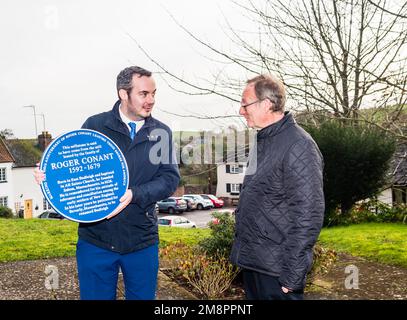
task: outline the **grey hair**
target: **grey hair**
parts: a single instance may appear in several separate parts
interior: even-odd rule
[[[286,99],[285,89],[283,84],[281,80],[276,77],[272,75],[259,75],[247,81],[247,84],[251,84],[254,83],[254,87],[256,96],[259,100],[269,99],[273,105],[271,109],[274,112],[284,112],[285,105]]]
[[[147,76],[145,77],[150,77],[153,73],[143,68],[136,66],[131,66],[126,68],[119,73],[117,77],[116,85],[118,93],[120,89],[122,89],[126,90],[128,94],[130,94],[132,87],[132,83],[133,75],[138,75],[138,77]]]

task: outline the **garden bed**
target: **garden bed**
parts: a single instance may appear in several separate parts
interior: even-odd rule
[[[217,299],[224,300],[243,300],[245,297],[244,293],[242,280],[239,274],[234,280],[229,288],[223,293]],[[199,299],[202,300],[206,299],[206,296],[193,287],[184,277],[177,275],[177,273],[170,269],[160,269],[163,273],[178,285],[189,291]]]

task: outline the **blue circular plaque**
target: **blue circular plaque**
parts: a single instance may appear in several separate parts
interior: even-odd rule
[[[41,184],[41,188],[45,197],[54,209],[66,218],[77,222],[88,223],[99,221],[111,214],[120,203],[120,199],[128,189],[128,169],[126,161],[118,146],[108,137],[96,131],[85,129],[80,129],[63,134],[53,140],[43,154],[39,168],[44,171],[46,178]]]

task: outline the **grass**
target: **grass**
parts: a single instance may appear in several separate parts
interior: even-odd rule
[[[66,220],[61,221],[37,219],[23,220],[25,219],[0,219],[0,262],[28,260],[75,256],[77,237],[77,223]],[[176,241],[182,241],[189,244],[195,244],[203,238],[209,235],[209,229],[182,229],[159,227],[160,244],[160,248]]]
[[[340,252],[344,252],[356,256],[363,257],[369,260],[387,264],[395,265],[407,268],[407,225],[394,223],[366,223],[361,224],[323,229],[320,236],[319,240],[322,245]]]
[[[65,220],[63,221],[57,221],[37,219],[23,220],[25,219],[0,219],[0,262],[23,260],[28,260],[50,258],[59,257],[74,256],[75,252],[77,237],[77,223]]]
[[[59,221],[36,219],[25,220],[21,219],[0,219],[0,262],[74,256],[77,238],[77,223],[65,220]],[[392,223],[367,223],[361,224],[323,229],[319,239],[322,245],[340,252],[344,252],[383,263],[397,265],[407,268],[407,225]],[[189,244],[195,244],[210,234],[210,229],[188,229],[159,227],[160,247],[179,241]]]
[[[172,243],[179,241],[189,245],[193,245],[197,243],[204,238],[210,236],[210,229],[185,229],[179,228],[159,227],[160,247],[164,247]]]

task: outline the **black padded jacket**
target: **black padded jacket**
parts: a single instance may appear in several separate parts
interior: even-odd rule
[[[256,147],[252,148],[240,196],[239,204],[235,212],[236,222],[236,232],[231,254],[231,262],[242,268],[252,270],[279,278],[280,284],[293,290],[303,290],[306,282],[306,275],[312,266],[313,254],[313,247],[319,235],[322,226],[325,207],[323,189],[323,159],[318,147],[310,135],[297,125],[291,113],[286,112],[281,120],[259,131],[256,140]]]

